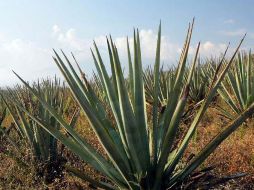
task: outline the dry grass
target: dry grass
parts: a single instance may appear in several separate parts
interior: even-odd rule
[[[243,125],[228,138],[216,149],[214,153],[210,155],[203,165],[204,167],[211,166],[216,166],[214,171],[217,175],[222,176],[226,176],[235,174],[241,172],[245,172],[249,174],[241,179],[237,180],[237,185],[245,189],[254,188],[253,183],[254,185],[254,136],[253,119],[247,124],[249,126]],[[213,108],[210,108],[207,113],[200,125],[197,132],[197,137],[193,140],[188,149],[186,156],[190,155],[191,153],[196,154],[215,136],[226,126],[227,122],[221,115],[220,117],[217,110]]]
[[[224,186],[220,189],[230,189],[234,188],[243,189],[250,189],[254,188],[251,184],[254,184],[254,130],[253,125],[254,119],[248,121],[248,126],[242,126],[220,145],[217,149],[207,160],[202,167],[214,165],[216,166],[215,171],[214,171],[216,175],[221,176],[234,174],[240,172],[246,172],[250,175],[236,181],[232,181],[226,186]],[[13,160],[1,154],[0,155],[0,189],[77,189],[90,189],[89,184],[65,172],[61,179],[56,179],[56,181],[49,185],[43,184],[39,181],[34,180],[35,178],[32,171],[26,171],[18,167]],[[218,111],[213,108],[209,108],[198,129],[196,137],[192,141],[185,156],[186,159],[191,154],[197,154],[201,148],[205,146],[216,134],[220,132],[227,122],[222,116],[219,116]],[[100,153],[105,154],[89,124],[84,115],[82,115],[78,122],[76,129],[80,135],[87,139],[89,143],[95,147]],[[65,149],[64,153],[68,160],[69,164],[73,165],[87,174],[97,179],[103,179],[103,177],[83,162],[69,151]],[[188,125],[182,127],[184,128]]]

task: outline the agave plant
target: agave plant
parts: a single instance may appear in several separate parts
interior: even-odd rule
[[[98,97],[100,98],[102,102],[107,103],[108,103],[107,98],[105,93],[103,93],[103,87],[102,80],[101,82],[98,75],[96,75],[93,71],[93,77],[90,83],[90,84]]]
[[[6,107],[3,100],[1,98],[0,100],[0,126],[2,126],[2,124],[6,116]],[[1,89],[0,88],[0,92],[3,93]]]
[[[155,97],[159,99],[158,102],[158,107],[159,107],[161,111],[163,111],[166,105],[167,100],[171,97],[169,97],[171,90],[172,92],[174,77],[175,79],[175,69],[173,68],[171,68],[166,71],[163,70],[163,67],[162,67],[159,72],[160,79],[159,80],[159,90],[158,97]],[[153,99],[154,93],[153,94],[154,89],[154,85],[155,81],[153,69],[150,67],[149,67],[145,70],[144,75],[144,85],[146,98],[146,102],[150,105],[152,106],[153,105],[154,97]]]
[[[7,114],[6,107],[3,101],[0,99],[0,110],[1,108],[0,113],[0,136],[6,135],[6,129],[3,125],[3,123],[5,119]]]
[[[11,125],[7,127],[4,125],[4,121],[8,116],[7,109],[3,100],[2,99],[0,100],[1,104],[1,108],[2,112],[0,114],[0,139],[1,143],[0,150],[0,154],[4,155],[13,160],[22,168],[27,168],[28,166],[23,160],[22,158],[23,156],[20,151],[20,147],[18,145],[10,135],[11,130],[13,125]],[[18,156],[16,155],[17,153],[18,155]],[[2,91],[1,93],[3,93]]]
[[[220,95],[224,101],[229,107],[233,113],[232,114],[226,111],[224,110],[226,109],[221,108],[223,115],[231,119],[233,118],[251,105],[254,101],[254,86],[253,61],[253,57],[251,53],[251,51],[248,52],[250,53],[238,53],[238,56],[234,63],[233,67],[227,74],[225,82],[223,82],[221,86],[222,86],[219,90]]]
[[[161,26],[159,27],[154,68],[154,78],[152,115],[151,122],[147,121],[146,105],[139,34],[138,30],[134,30],[134,55],[130,54],[129,44],[127,39],[127,43],[129,66],[129,73],[130,91],[128,91],[122,69],[120,60],[117,49],[111,38],[107,40],[109,57],[113,76],[111,80],[107,71],[95,42],[92,54],[97,71],[112,112],[114,117],[115,122],[108,118],[107,114],[99,98],[91,87],[89,83],[84,83],[79,75],[75,70],[67,56],[62,52],[68,67],[56,51],[54,60],[67,81],[72,92],[91,125],[107,155],[107,159],[99,153],[66,122],[49,103],[42,98],[38,92],[27,84],[23,79],[16,74],[20,79],[39,100],[44,108],[56,119],[64,130],[59,130],[42,121],[21,106],[20,108],[42,127],[59,140],[84,161],[89,164],[96,170],[102,173],[109,181],[107,182],[97,181],[83,173],[82,176],[95,186],[106,189],[130,189],[134,190],[143,189],[151,189],[155,190],[173,188],[190,176],[217,147],[225,139],[254,111],[254,104],[228,125],[189,162],[184,165],[180,163],[184,153],[195,131],[210,103],[235,56],[242,42],[242,40],[231,58],[226,65],[222,64],[225,57],[226,51],[219,66],[216,71],[208,93],[189,127],[188,131],[180,143],[175,146],[176,134],[180,124],[182,115],[188,98],[190,85],[195,67],[200,44],[198,44],[192,66],[189,72],[187,81],[185,85],[179,85],[183,83],[187,57],[190,44],[193,25],[193,22],[189,27],[187,35],[180,59],[172,89],[169,96],[172,97],[167,102],[164,113],[158,112],[158,108],[160,83],[160,60]],[[71,135],[65,136],[64,131],[66,131]]]
[[[202,65],[199,64],[195,70],[193,74],[193,78],[190,87],[190,98],[191,102],[197,103],[203,100],[205,97],[207,90],[207,89],[209,86],[209,77],[202,66]]]
[[[45,178],[45,182],[50,183],[53,179],[55,174],[58,175],[59,170],[59,166],[62,160],[59,154],[58,155],[57,141],[54,137],[38,125],[38,123],[33,120],[21,111],[21,107],[36,115],[40,120],[42,122],[49,125],[55,129],[59,129],[60,125],[40,103],[39,103],[37,98],[25,87],[19,86],[14,89],[9,89],[8,96],[10,97],[3,97],[3,101],[4,101],[9,112],[12,117],[17,130],[18,130],[22,140],[23,144],[27,144],[30,148],[32,153],[33,166],[35,167],[37,175]],[[34,83],[33,86],[38,92],[41,98],[50,105],[56,110],[58,114],[63,114],[68,101],[68,97],[66,95],[67,91],[64,85],[61,84],[60,80],[55,78],[55,80],[43,80],[42,82]],[[15,139],[11,139],[7,134],[8,139],[15,143]],[[11,101],[15,103],[12,106]]]

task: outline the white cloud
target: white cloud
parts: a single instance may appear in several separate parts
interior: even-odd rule
[[[10,39],[0,33],[0,56],[1,60],[0,65],[0,86],[4,85],[15,84],[18,80],[11,71],[13,69],[26,80],[35,80],[42,77],[53,76],[57,73],[61,76],[52,60],[52,52],[51,48],[44,48],[35,42],[28,41],[18,38]],[[65,31],[55,24],[52,28],[51,38],[54,47],[63,49],[66,53],[73,52],[79,62],[86,73],[91,73],[92,69],[95,69],[90,51],[90,47],[92,47],[93,39],[85,39],[80,37],[75,29],[71,28]],[[156,52],[157,33],[149,29],[148,30],[142,29],[140,32],[140,36],[142,55],[144,65],[146,65],[154,62]],[[161,39],[161,61],[166,64],[174,63],[178,60],[181,51],[182,45],[171,41],[168,37],[163,35]],[[225,51],[226,44],[220,43],[215,43],[208,40],[201,44],[200,51],[200,55],[204,57],[209,56],[215,56],[219,55]],[[113,39],[118,49],[123,66],[123,67],[127,67],[127,58],[126,37],[120,36]],[[109,60],[107,50],[106,39],[104,35],[101,35],[94,38],[101,52],[103,59],[107,65]],[[192,57],[196,47],[192,45],[189,52]],[[129,38],[131,51],[133,51],[133,37]],[[230,33],[230,35],[239,35],[242,31],[237,31],[239,32]],[[52,44],[47,45],[52,47]]]
[[[52,34],[54,35],[58,34],[61,30],[58,25],[54,25],[52,28]]]
[[[233,19],[227,19],[229,20],[225,20],[224,23],[227,24],[234,24],[235,22],[235,20]]]
[[[200,44],[199,53],[200,57],[204,58],[208,58],[216,56],[219,56],[225,52],[227,45],[228,44],[220,43],[214,43],[210,41],[206,41]],[[189,49],[189,59],[190,57],[192,58],[196,52],[197,48],[197,46],[191,45]],[[178,52],[181,53],[182,49],[180,48],[179,47]],[[231,48],[230,50],[227,52],[231,52]]]
[[[242,28],[240,29],[239,29],[232,31],[220,31],[220,33],[227,36],[232,36],[230,37],[235,36],[242,36],[248,31],[246,29]]]
[[[80,61],[84,61],[91,60],[91,55],[89,50],[92,45],[92,39],[82,39],[77,36],[76,30],[70,29],[65,32],[59,32],[56,38],[60,44],[71,49],[71,51],[77,52]],[[143,63],[146,64],[147,59],[152,64],[155,58],[157,41],[157,33],[150,29],[141,29],[140,32],[141,49],[142,53]],[[182,45],[171,41],[167,36],[162,35],[161,40],[161,61],[165,63],[165,64],[174,63],[178,60],[181,52]],[[200,49],[200,53],[201,57],[220,56],[225,50],[228,44],[220,43],[215,43],[209,40],[201,43]],[[119,37],[113,38],[119,53],[120,57],[124,64],[123,66],[126,67],[127,65],[127,52],[126,37],[121,36]],[[106,40],[106,36],[101,35],[94,38],[95,41],[103,57],[108,61],[107,47]],[[242,29],[229,33],[229,32],[225,34],[232,35],[240,35],[246,31]],[[195,46],[191,45],[189,52],[190,55],[194,55],[196,48]],[[130,36],[129,40],[131,52],[133,51],[133,38]],[[230,48],[228,52],[232,52],[234,50]],[[91,61],[91,65],[93,65]]]
[[[95,67],[93,63],[92,56],[90,51],[90,47],[92,47],[92,39],[86,39],[80,38],[78,34],[77,33],[76,29],[72,28],[67,29],[66,31],[57,25],[54,25],[52,29],[51,37],[53,41],[54,45],[57,49],[63,49],[63,51],[68,55],[66,56],[70,55],[70,52],[72,52],[82,68],[84,69],[86,73],[91,73],[93,72],[91,71],[95,69]],[[72,61],[71,56],[70,59]]]
[[[237,36],[238,37],[243,37],[245,33],[246,35],[247,33],[247,38],[250,37],[252,39],[254,39],[254,32],[252,32],[248,30],[245,28],[240,28],[235,30],[229,31],[219,31],[220,34],[231,37]]]
[[[140,35],[141,48],[142,54],[142,58],[145,59],[149,59],[154,60],[155,58],[157,42],[157,33],[149,29],[147,30],[142,29],[139,33]],[[162,61],[174,61],[178,53],[177,48],[178,50],[178,45],[170,41],[167,36],[162,36],[161,39],[161,57]],[[116,37],[114,40],[120,55],[126,57],[127,55],[127,38],[125,37]],[[106,49],[106,40],[105,36],[100,36],[96,38],[95,37],[96,44],[101,47]],[[129,38],[129,42],[131,51],[133,51],[133,37]]]
[[[227,44],[221,43],[214,43],[210,41],[205,41],[207,42],[202,43],[200,49],[200,53],[203,57],[218,56],[223,53],[224,53],[225,49],[226,51]]]
[[[26,80],[37,80],[38,78],[45,77],[50,75],[53,76],[56,71],[54,66],[52,62],[51,54],[48,49],[41,48],[34,43],[26,41],[20,39],[8,40],[0,40],[0,55],[1,59],[0,66],[0,86],[13,84],[19,81],[10,70],[13,70],[22,76]]]
[[[211,49],[214,48],[214,44],[212,42],[208,41],[203,44],[203,49],[206,51]]]
[[[84,41],[81,39],[77,38],[76,31],[75,29],[71,28],[65,33],[61,33],[59,28],[57,34],[58,34],[57,37],[58,42],[62,45],[68,45],[70,49],[71,48],[79,51],[82,51],[84,49],[85,45],[85,41]],[[53,29],[53,33],[55,32]]]

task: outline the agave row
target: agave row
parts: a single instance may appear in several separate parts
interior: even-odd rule
[[[31,152],[32,163],[36,171],[37,175],[41,175],[41,177],[45,177],[45,182],[52,182],[54,176],[53,172],[57,173],[59,169],[61,160],[60,154],[58,151],[58,146],[57,139],[55,138],[41,127],[40,127],[38,123],[30,118],[23,110],[25,109],[40,119],[40,122],[49,125],[56,130],[60,129],[60,125],[54,117],[52,117],[48,110],[43,107],[35,96],[25,87],[19,86],[18,85],[13,89],[9,89],[2,98],[5,104],[6,109],[12,118],[15,128],[18,132],[20,141],[25,144],[30,148]],[[64,84],[61,84],[60,80],[55,78],[54,80],[49,80],[49,79],[33,84],[33,88],[37,90],[39,96],[46,102],[55,109],[58,114],[63,115],[70,104],[69,97],[67,95],[68,91]],[[22,156],[22,152],[17,145],[17,139],[15,139],[6,133],[3,127],[0,127],[1,130],[12,144],[18,150],[20,154],[16,155],[16,159]],[[70,122],[70,125],[75,125],[77,114],[74,114],[74,116]],[[25,162],[25,159],[19,158]],[[28,161],[26,165],[30,165]]]
[[[164,102],[164,98],[160,95],[160,91],[163,87],[160,82],[163,78],[160,68],[161,26],[159,27],[153,74],[152,89],[149,85],[152,102],[152,123],[148,122],[146,107],[147,98],[144,86],[147,81],[143,76],[140,42],[138,29],[134,31],[133,54],[131,54],[128,39],[127,44],[129,68],[129,78],[126,84],[117,48],[111,38],[107,39],[108,51],[111,68],[112,77],[107,73],[106,68],[95,42],[93,51],[91,51],[98,74],[98,80],[114,119],[109,118],[105,106],[80,69],[80,74],[77,73],[71,62],[62,51],[65,62],[56,51],[54,60],[65,78],[73,94],[81,109],[86,115],[103,148],[107,154],[108,158],[104,157],[74,130],[72,125],[63,118],[61,113],[44,97],[40,94],[40,90],[32,87],[17,75],[30,92],[37,98],[46,112],[57,123],[58,127],[54,127],[49,122],[45,122],[39,117],[32,113],[17,102],[14,103],[18,110],[28,115],[30,119],[60,141],[83,160],[109,179],[111,183],[94,180],[87,176],[87,180],[94,185],[106,189],[168,189],[176,186],[188,177],[217,147],[225,139],[254,111],[254,104],[252,104],[230,123],[188,163],[180,168],[181,159],[194,133],[204,114],[216,93],[222,81],[235,57],[243,39],[230,59],[225,63],[225,53],[215,70],[203,101],[192,121],[185,136],[181,142],[175,146],[176,135],[180,125],[182,117],[190,92],[191,84],[196,68],[200,44],[198,44],[193,61],[186,77],[187,59],[193,27],[193,22],[189,27],[184,45],[170,90],[166,92],[165,111],[159,112],[158,104]]]

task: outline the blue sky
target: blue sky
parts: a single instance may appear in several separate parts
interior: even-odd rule
[[[116,1],[110,0],[91,1],[47,0],[42,1],[22,0],[2,1],[0,3],[0,21],[1,25],[0,30],[0,86],[7,85],[16,83],[18,81],[11,71],[14,70],[20,74],[25,80],[34,80],[41,77],[52,76],[55,74],[60,75],[51,58],[52,52],[52,48],[58,49],[62,48],[66,53],[73,52],[88,75],[94,68],[89,50],[93,39],[97,42],[107,63],[105,44],[105,35],[111,34],[116,41],[123,61],[124,66],[126,62],[125,43],[125,38],[128,34],[131,38],[133,27],[138,27],[140,30],[144,64],[152,63],[155,52],[155,45],[157,28],[160,20],[162,21],[162,32],[163,36],[162,53],[162,59],[165,64],[171,64],[177,61],[184,38],[188,24],[194,16],[196,19],[191,51],[190,54],[194,51],[195,46],[200,39],[202,45],[200,53],[204,56],[218,55],[224,50],[227,43],[231,42],[232,49],[243,35],[246,31],[248,35],[243,45],[242,49],[248,49],[252,47],[254,40],[254,14],[253,10],[254,2],[250,0],[241,1],[239,0],[215,0],[211,1],[205,0],[181,0],[155,1],[143,0],[139,1],[129,0]]]

